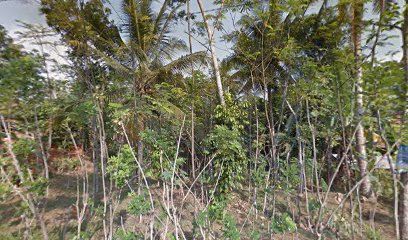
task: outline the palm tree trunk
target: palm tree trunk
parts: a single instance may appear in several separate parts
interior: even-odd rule
[[[191,63],[191,69],[192,85],[191,90],[192,94],[191,103],[191,164],[192,170],[191,168],[193,179],[195,179],[195,132],[194,111],[194,100],[193,96],[194,92],[194,74],[193,63]],[[193,52],[192,46],[191,25],[191,13],[190,0],[188,0],[187,3],[188,24],[189,45],[189,51],[191,55]]]
[[[402,185],[400,193],[399,219],[400,221],[400,236],[402,240],[408,240],[408,172],[401,173],[401,181]],[[405,89],[407,99],[408,101],[408,93],[407,89],[408,83],[408,9],[406,8],[408,5],[408,0],[406,2],[404,13],[404,22],[402,27],[403,45],[403,57],[404,75],[406,84]],[[406,107],[403,117],[403,122],[406,123],[408,111]]]
[[[220,103],[221,105],[225,105],[223,88],[222,85],[220,73],[219,63],[217,57],[214,38],[214,32],[212,28],[210,26],[207,19],[203,5],[201,0],[197,0],[203,19],[205,27],[207,32],[210,50],[211,52],[212,61],[214,74],[216,79],[217,87]]]
[[[359,0],[355,0],[352,4],[352,15],[351,32],[353,48],[356,64],[356,114],[359,121],[357,126],[356,137],[356,147],[359,170],[361,175],[364,179],[361,185],[361,191],[364,196],[368,197],[372,197],[371,185],[370,181],[367,175],[367,167],[368,163],[367,160],[366,145],[365,147],[366,140],[364,134],[364,126],[360,123],[364,113],[363,90],[362,86],[363,82],[362,75],[362,53],[361,49],[362,33],[362,19],[364,6],[363,1]]]

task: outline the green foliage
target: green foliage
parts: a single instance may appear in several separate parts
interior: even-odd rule
[[[22,238],[24,236],[19,236],[20,234],[16,236],[10,233],[0,233],[0,239],[5,240],[18,240]]]
[[[375,228],[369,227],[371,226],[366,226],[365,228],[364,235],[365,239],[370,240],[383,240],[386,238],[384,237],[383,237],[381,229]]]
[[[242,109],[246,104],[234,102],[231,94],[225,94],[225,106],[217,106],[215,115],[218,123],[211,132],[206,141],[210,153],[214,154],[214,159],[215,175],[213,181],[218,183],[218,193],[215,193],[216,198],[220,200],[226,199],[226,194],[234,188],[240,186],[240,182],[243,178],[244,168],[247,162],[246,152],[241,143],[242,131],[244,127],[245,120],[243,120],[247,113]]]
[[[36,197],[44,197],[49,181],[40,176],[43,172],[41,161],[30,171],[34,161],[29,161],[42,143],[46,153],[49,147],[63,148],[73,144],[66,131],[68,125],[76,141],[96,160],[107,161],[106,172],[116,187],[109,189],[111,198],[120,197],[121,191],[135,175],[137,168],[132,149],[140,140],[144,145],[142,166],[149,180],[171,182],[180,187],[193,183],[186,173],[195,162],[195,175],[201,173],[191,190],[202,200],[209,194],[209,203],[193,221],[194,235],[199,227],[212,234],[212,230],[222,230],[225,239],[240,239],[233,216],[224,214],[230,197],[234,191],[241,191],[244,180],[249,180],[250,190],[257,188],[258,200],[266,193],[283,194],[287,197],[295,192],[302,182],[298,154],[303,154],[307,179],[312,183],[316,181],[311,165],[313,159],[317,160],[316,168],[322,191],[327,191],[328,185],[323,178],[331,175],[338,162],[328,159],[338,148],[342,152],[351,144],[348,155],[356,157],[352,132],[356,124],[355,94],[356,61],[349,38],[360,28],[345,26],[343,17],[351,15],[347,11],[350,0],[341,0],[338,5],[325,3],[317,12],[315,1],[303,0],[271,1],[229,0],[217,0],[213,3],[222,5],[219,12],[206,9],[207,16],[216,31],[222,29],[227,12],[240,13],[233,30],[221,37],[231,44],[231,54],[222,61],[221,68],[226,105],[217,105],[216,87],[206,63],[207,57],[205,51],[181,56],[188,47],[170,31],[186,17],[184,9],[185,0],[160,1],[160,6],[154,0],[121,0],[117,9],[113,9],[116,1],[41,0],[41,8],[49,26],[61,35],[67,55],[68,65],[62,67],[59,61],[49,64],[47,53],[39,57],[40,51],[29,53],[15,43],[0,25],[0,114],[4,117],[12,135],[13,146],[26,181],[21,187],[6,149],[0,144],[0,163],[7,173],[0,176],[0,199],[14,193],[13,186],[33,196],[33,202],[38,203]],[[369,49],[364,49],[361,59],[363,71],[364,118],[363,125],[367,133],[368,160],[376,150],[370,136],[378,132],[378,125],[382,126],[390,145],[408,139],[402,116],[406,110],[406,90],[403,65],[397,61],[383,61],[373,58],[373,64],[369,63]],[[384,47],[393,36],[387,30],[401,28],[399,4],[392,3],[378,19],[364,20],[362,36],[367,36],[366,47]],[[392,177],[387,171],[374,171],[370,179],[377,194],[385,198],[392,198]],[[131,215],[148,215],[152,209],[145,193],[137,196],[133,191],[127,207]],[[287,213],[272,219],[272,233],[294,232],[296,225]],[[56,160],[50,157],[50,171],[66,172],[73,170],[80,164],[78,160],[64,157]],[[330,226],[350,235],[351,223],[346,217],[338,217]],[[194,19],[198,13],[193,13],[192,36],[204,34],[205,24]],[[138,239],[144,237],[125,230],[116,232],[116,239]],[[313,218],[321,206],[317,199],[311,199],[307,207]],[[94,206],[97,222],[108,213],[106,207]],[[35,140],[19,138],[22,132],[36,133]],[[250,238],[261,239],[258,229],[254,229]],[[367,230],[367,238],[376,239],[378,234]],[[19,211],[30,212],[23,200]],[[350,183],[358,181],[352,168]],[[338,177],[344,179],[344,168],[340,168]],[[182,120],[183,126],[179,147],[178,138]],[[46,45],[50,44],[36,38],[34,42]],[[119,15],[120,20],[110,15],[112,11]],[[167,238],[172,239],[175,235],[169,232]],[[95,201],[101,193],[94,192]],[[202,186],[204,195],[197,191]],[[103,167],[96,161],[94,167]],[[192,159],[193,142],[195,158]],[[6,136],[1,132],[0,141]],[[129,145],[122,145],[129,138]],[[46,143],[50,136],[51,146]],[[207,166],[209,158],[213,162]]]
[[[313,213],[320,208],[320,202],[313,198],[309,200],[309,204],[308,207],[310,212]]]
[[[96,115],[96,107],[94,103],[90,100],[83,99],[79,102],[75,99],[68,99],[66,103],[65,101],[63,104],[65,106],[64,113],[63,113],[66,117],[66,121],[67,121],[71,124],[77,126],[81,126],[89,124],[89,120],[94,116]]]
[[[4,200],[10,195],[11,191],[11,185],[10,187],[7,183],[1,182],[0,183],[0,202]]]
[[[137,169],[136,163],[132,154],[132,150],[128,145],[124,145],[120,150],[117,156],[113,156],[108,159],[107,171],[110,175],[110,176],[116,183],[118,187],[123,187],[131,176],[135,173],[136,167]]]
[[[241,135],[237,129],[230,129],[224,125],[217,125],[211,133],[207,139],[210,151],[216,155],[214,160],[215,168],[216,173],[214,179],[220,178],[219,183],[219,187],[220,192],[225,193],[229,191],[233,188],[239,186],[240,182],[243,178],[243,172],[245,165],[247,161],[245,149],[241,146]]]
[[[28,139],[18,139],[13,145],[13,150],[17,157],[21,158],[22,160],[25,159],[31,154],[35,153],[36,149],[36,143],[34,140]]]
[[[280,234],[293,232],[297,229],[296,224],[292,219],[287,213],[284,213],[280,215],[275,217],[272,221],[270,226],[273,233]]]
[[[282,161],[281,164],[279,179],[279,183],[280,183],[278,187],[282,189],[287,193],[291,193],[296,190],[301,182],[299,165],[296,161],[296,159],[293,159],[293,161],[285,162],[287,161]]]
[[[138,195],[135,194],[137,193],[132,192],[128,194],[131,199],[130,202],[128,204],[128,210],[130,214],[137,215],[145,215],[149,213],[151,209],[151,205],[150,205],[149,201],[147,201],[146,197],[144,194]]]
[[[28,191],[38,196],[45,196],[47,187],[49,186],[49,181],[47,178],[43,177],[38,177],[37,179],[31,182],[27,182]]]
[[[121,230],[123,229],[119,229],[115,234],[114,240],[141,240],[145,239],[142,233],[137,233]]]
[[[74,170],[80,166],[80,160],[75,158],[63,157],[65,158],[58,158],[52,161],[51,162],[51,166],[56,169],[59,172],[73,171]]]
[[[0,89],[2,89],[2,94],[0,95],[0,99],[4,105],[2,106],[8,108],[17,106],[21,109],[22,107],[26,108],[28,104],[34,103],[33,100],[37,101],[43,97],[44,97],[44,82],[40,75],[40,67],[37,59],[29,54],[20,55],[21,53],[6,61],[0,62]],[[0,51],[0,59],[3,57]]]
[[[311,213],[312,218],[316,215],[321,206],[320,202],[316,199],[314,198],[313,198],[309,199],[308,207],[310,215]]]
[[[228,128],[232,130],[236,130],[241,131],[243,130],[245,125],[248,124],[247,117],[247,111],[244,109],[248,106],[248,102],[242,102],[234,101],[232,94],[226,93],[224,97],[225,105],[218,105],[215,110],[215,116],[217,125],[223,125]]]
[[[223,232],[224,239],[229,240],[237,240],[241,239],[240,236],[239,230],[238,230],[236,225],[235,220],[232,215],[227,214],[224,216],[223,223],[223,227],[224,225]]]
[[[261,239],[261,235],[260,232],[256,231],[252,231],[250,235],[250,239],[253,240],[257,240]]]
[[[227,196],[224,194],[219,194],[214,196],[215,200],[208,208],[208,216],[209,220],[213,221],[217,220],[222,219],[223,215],[224,215],[224,211],[227,205]]]
[[[263,186],[264,183],[267,178],[267,176],[268,172],[266,171],[265,170],[267,166],[268,162],[266,158],[262,155],[258,157],[257,161],[257,167],[256,169],[252,169],[251,176],[249,176],[256,186]],[[251,158],[250,163],[254,164],[256,160],[257,159],[252,159]]]
[[[375,191],[376,195],[380,197],[385,200],[389,200],[393,199],[394,195],[393,186],[393,180],[391,175],[388,169],[377,169],[371,174],[370,179],[372,183],[373,187],[373,191]]]
[[[193,220],[192,224],[193,226],[193,235],[197,237],[198,235],[199,237],[199,230],[197,230],[201,227],[202,229],[205,225],[209,217],[208,215],[208,211],[206,210],[201,210]]]
[[[160,133],[153,130],[147,129],[140,134],[145,143],[149,148],[150,152],[149,157],[151,161],[150,167],[146,170],[146,175],[157,179],[160,178],[165,181],[169,181],[172,175],[172,164],[174,160],[176,154],[177,146],[177,142],[169,133],[164,130]],[[176,162],[176,166],[178,166],[184,162],[184,158],[177,158]]]
[[[406,109],[406,90],[404,80],[404,74],[402,66],[397,62],[390,61],[390,62],[379,63],[375,67],[371,68],[365,65],[364,72],[364,80],[366,84],[367,97],[369,103],[369,108],[372,112],[372,116],[368,122],[372,124],[367,127],[374,131],[378,129],[377,111],[380,113],[381,121],[380,123],[386,131],[385,133],[389,142],[395,142],[398,138],[407,139],[408,133],[407,128],[403,128],[399,122],[401,121],[401,116],[403,116]]]

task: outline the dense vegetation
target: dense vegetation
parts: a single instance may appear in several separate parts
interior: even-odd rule
[[[88,0],[41,0],[41,11],[46,18],[48,27],[22,23],[23,30],[18,36],[36,47],[31,51],[26,50],[8,35],[0,24],[0,180],[0,239],[340,239],[408,239],[408,174],[395,165],[399,147],[408,144],[407,114],[408,56],[408,2],[384,0],[342,0],[336,1],[318,0],[278,1],[222,0],[213,2],[214,9],[206,10],[201,0],[121,0],[119,9],[116,1]],[[388,45],[396,32],[403,38],[402,60],[394,61],[390,52],[378,59],[378,49]],[[66,52],[57,60],[43,50],[57,43],[50,42],[50,36],[58,36]],[[231,54],[221,60],[217,55],[220,38],[230,46]],[[179,39],[175,30],[185,29],[188,41]],[[205,46],[206,51],[194,51],[197,45]],[[192,12],[193,3],[200,11]]]

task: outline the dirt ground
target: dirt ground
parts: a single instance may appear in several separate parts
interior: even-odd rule
[[[295,218],[297,222],[297,230],[292,233],[273,235],[268,234],[271,220],[273,203],[266,203],[269,207],[265,215],[262,211],[263,194],[258,194],[258,207],[250,203],[249,191],[246,189],[232,193],[226,212],[235,218],[237,228],[240,233],[241,239],[251,239],[251,233],[257,230],[261,239],[318,239],[317,235],[313,233],[313,220],[308,227],[306,215],[306,200],[304,194],[300,197],[301,201],[297,204],[295,194],[288,195],[282,192],[278,192],[275,199],[276,215],[286,211],[290,214],[301,212],[301,217]],[[351,217],[350,201],[346,200],[344,206],[334,216],[332,225],[328,226],[321,239],[395,239],[392,203],[378,202],[375,208],[374,222],[372,226],[375,232],[370,232],[370,212],[374,210],[375,203],[368,201],[361,201],[361,222],[359,218],[359,206],[354,204],[354,221]],[[77,181],[86,174],[77,170],[61,173],[53,169],[44,219],[50,232],[50,239],[67,239],[71,239],[75,236],[77,214],[75,206],[77,199]],[[5,201],[0,203],[0,239],[20,239],[24,231],[24,223],[21,212],[18,207],[19,199],[10,197]],[[115,230],[123,228],[136,231],[134,232],[147,233],[149,217],[141,217],[130,215],[126,210],[130,199],[124,191],[116,209],[114,222]],[[181,212],[181,224],[187,239],[193,239],[193,223],[200,209],[205,206],[190,194],[186,199]],[[163,188],[152,182],[152,192],[156,206],[157,224],[167,225],[169,233],[173,228],[173,224],[169,222],[160,204],[163,204]],[[103,234],[102,225],[96,214],[89,213],[83,227],[87,229],[87,238],[96,239],[102,239]],[[324,220],[338,205],[338,193],[329,193],[328,202],[323,215]],[[211,234],[217,239],[222,239],[222,223],[218,222],[214,224]],[[180,210],[185,192],[177,188],[174,195],[176,206]],[[93,175],[91,162],[85,160],[88,178],[91,184]],[[42,239],[37,229],[33,234],[35,239]],[[362,235],[350,233],[350,229],[354,229],[358,232],[363,232]],[[308,198],[318,199],[309,192]],[[163,226],[156,235],[163,234]],[[318,214],[312,211],[309,215]]]

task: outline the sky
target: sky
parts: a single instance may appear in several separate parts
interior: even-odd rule
[[[23,30],[17,21],[17,20],[33,24],[37,24],[46,25],[45,17],[39,13],[39,2],[35,0],[0,0],[0,24],[4,26],[9,33],[13,38],[17,36],[14,32]],[[377,56],[381,59],[386,60],[392,59],[395,60],[400,60],[402,55],[401,46],[402,45],[401,34],[397,31],[391,33],[397,37],[390,40],[391,44],[378,48]],[[217,54],[220,59],[227,57],[231,53],[229,44],[221,40],[222,32],[216,32],[215,36],[216,40]],[[174,30],[174,35],[180,38],[186,42],[188,41],[187,29],[187,25],[179,25]],[[233,19],[239,19],[239,14],[232,15],[228,14],[226,18],[223,20],[224,26],[226,30],[234,28]],[[205,43],[205,39],[197,39],[193,41],[193,51],[199,51],[206,50],[202,43]],[[197,12],[196,16],[200,17],[198,5],[195,0],[191,0],[191,6],[192,12]],[[203,2],[206,10],[215,8],[211,1],[205,0]],[[120,7],[118,0],[111,0],[113,9],[119,11]],[[372,18],[372,11],[368,10],[365,13],[365,18]],[[28,43],[22,43],[26,48],[31,49],[34,47]],[[49,52],[52,57],[57,58],[59,53]],[[391,55],[390,52],[399,52],[395,55]],[[321,6],[315,6],[311,9],[317,9]],[[113,11],[113,17],[115,20],[115,11]],[[59,51],[65,51],[62,47]],[[402,0],[397,1],[402,4]],[[157,7],[160,4],[156,4]]]

